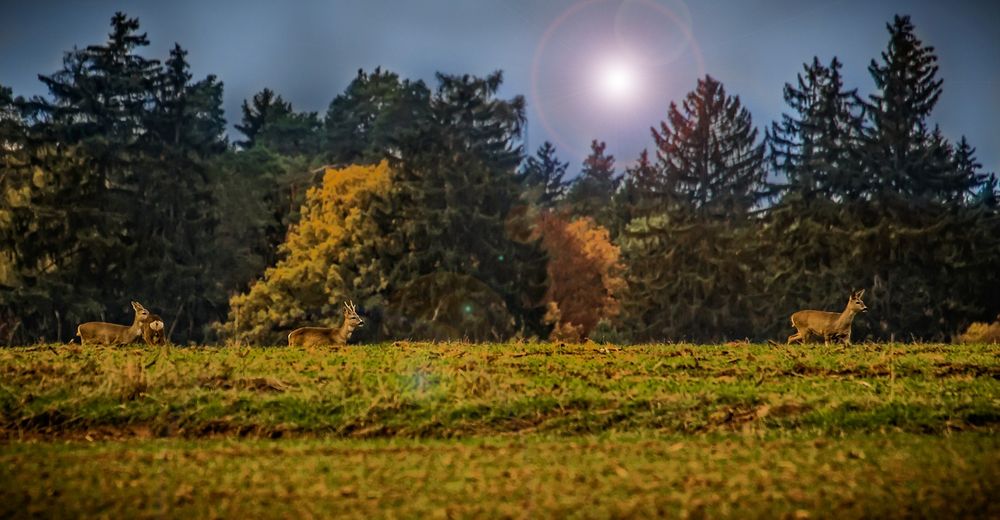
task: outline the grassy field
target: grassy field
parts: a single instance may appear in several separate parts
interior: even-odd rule
[[[1000,346],[935,344],[778,347],[745,344],[612,346],[532,344],[398,343],[317,351],[283,348],[177,348],[154,350],[47,346],[0,350],[0,517],[42,515],[308,516],[312,515],[465,516],[660,516],[1000,516],[1000,508],[989,498],[1000,493]]]

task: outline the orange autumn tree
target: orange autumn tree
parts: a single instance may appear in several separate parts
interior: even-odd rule
[[[535,229],[536,238],[540,236],[543,248],[549,256],[548,270],[549,286],[545,299],[548,310],[546,321],[553,326],[552,340],[578,341],[588,336],[601,319],[609,319],[617,316],[620,310],[619,295],[625,287],[620,258],[620,249],[611,242],[608,230],[598,225],[589,216],[569,221],[556,213],[547,211],[540,214]]]
[[[231,297],[229,319],[218,327],[221,335],[260,344],[284,344],[285,336],[290,329],[303,325],[339,326],[341,318],[342,303],[345,299],[362,297],[344,274],[342,266],[349,263],[350,246],[378,233],[361,217],[371,194],[389,189],[389,166],[384,162],[370,166],[350,166],[340,169],[327,168],[321,185],[309,189],[302,210],[300,222],[291,228],[286,240],[279,248],[280,259],[275,266],[267,269],[263,278],[253,283],[248,292]]]

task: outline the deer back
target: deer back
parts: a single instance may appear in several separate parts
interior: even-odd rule
[[[819,334],[832,334],[838,332],[837,328],[837,323],[840,317],[840,313],[814,310],[803,310],[793,314],[791,318],[792,324],[796,329],[813,331]]]
[[[90,343],[107,345],[131,343],[141,335],[141,331],[137,331],[130,326],[121,325],[103,322],[88,322],[80,325],[77,332],[81,339],[81,343]]]

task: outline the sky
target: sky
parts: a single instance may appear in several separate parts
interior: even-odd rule
[[[96,0],[73,2],[0,0],[0,83],[13,88],[15,95],[45,95],[37,75],[58,71],[64,51],[106,40],[112,14],[119,10],[138,17],[152,44],[140,53],[163,60],[176,41],[186,49],[196,79],[213,73],[224,82],[226,115],[232,140],[242,137],[231,126],[239,122],[241,102],[266,86],[276,91],[298,110],[324,112],[332,99],[343,91],[359,70],[380,67],[434,85],[434,72],[483,75],[499,69],[505,73],[501,96],[525,95],[528,104],[526,146],[531,152],[547,139],[555,143],[560,157],[576,172],[593,138],[605,141],[621,168],[635,160],[642,149],[653,147],[649,129],[665,119],[669,103],[681,100],[706,73],[721,81],[729,94],[739,96],[761,132],[787,110],[781,90],[815,56],[826,62],[836,55],[842,63],[846,85],[866,95],[874,89],[867,65],[885,49],[888,39],[886,24],[897,14],[910,14],[919,38],[936,49],[945,90],[931,119],[953,141],[967,135],[986,170],[1000,172],[1000,34],[1000,1],[736,0],[444,0],[210,1],[201,0],[147,1]]]

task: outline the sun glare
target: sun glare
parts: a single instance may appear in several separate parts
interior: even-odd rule
[[[637,93],[639,80],[633,66],[625,60],[618,60],[606,64],[600,69],[598,81],[602,95],[608,100],[616,102],[623,102],[631,100]]]

